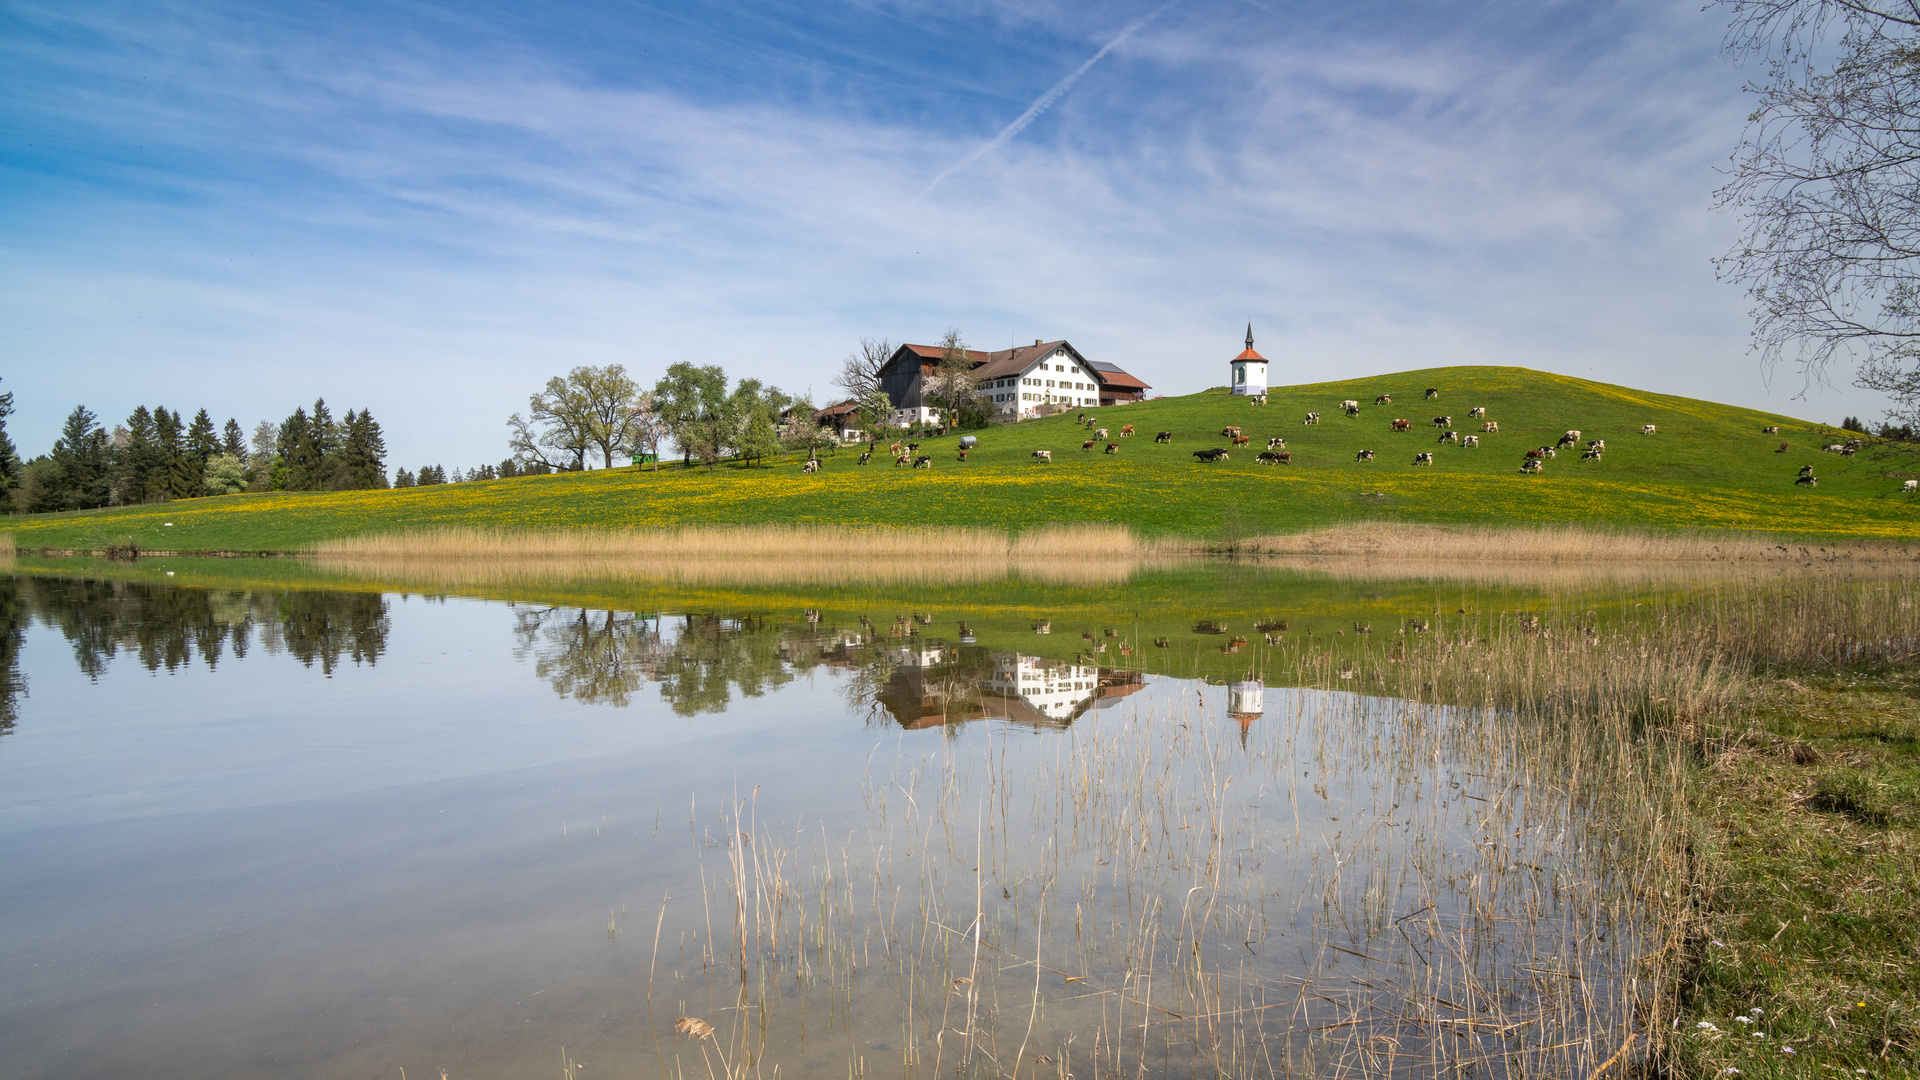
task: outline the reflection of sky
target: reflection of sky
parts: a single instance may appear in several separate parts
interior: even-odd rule
[[[156,675],[123,657],[92,684],[77,674],[66,642],[41,624],[29,629],[21,660],[32,685],[16,730],[0,743],[0,1030],[9,1032],[9,1064],[23,1074],[198,1076],[236,1072],[296,1045],[320,1047],[314,1075],[374,1075],[399,1062],[423,1075],[533,1075],[559,1046],[597,1045],[597,1072],[619,1076],[620,1038],[645,1024],[635,1005],[653,916],[671,898],[661,968],[699,967],[683,936],[703,931],[701,899],[736,833],[719,808],[737,797],[750,821],[793,852],[792,880],[809,887],[819,856],[898,841],[940,867],[928,884],[976,896],[969,851],[925,843],[941,805],[971,807],[996,775],[1038,797],[1031,809],[1012,808],[1000,844],[1035,848],[1011,866],[1091,866],[1090,835],[1056,827],[1063,806],[1047,796],[1063,754],[1118,767],[1089,796],[1122,798],[1131,761],[1166,779],[1167,812],[1203,825],[1210,783],[1187,753],[1222,754],[1232,792],[1221,819],[1236,845],[1256,825],[1271,852],[1234,870],[1270,909],[1262,962],[1287,971],[1321,901],[1316,858],[1352,847],[1404,862],[1419,854],[1406,827],[1424,818],[1465,858],[1479,833],[1503,837],[1520,823],[1489,787],[1435,755],[1405,755],[1381,737],[1411,705],[1350,694],[1269,689],[1250,744],[1230,714],[1246,691],[1165,677],[1111,684],[1117,673],[919,640],[880,648],[927,686],[958,665],[977,719],[996,703],[1079,718],[1069,727],[1027,721],[950,726],[943,737],[860,723],[843,692],[860,671],[833,666],[732,699],[725,712],[680,717],[658,694],[635,694],[619,709],[558,696],[516,649],[514,608],[480,601],[394,601],[386,653],[373,666],[340,665],[330,678],[267,650]],[[1417,906],[1415,885],[1377,873],[1341,879],[1350,902],[1376,887],[1395,913]],[[1156,847],[1139,866],[1149,888],[1190,885]],[[1090,904],[1112,902],[1117,883],[1091,870]],[[863,989],[884,1010],[898,987],[869,978]],[[697,992],[681,981],[662,997],[671,1011]],[[1111,816],[1097,820],[1132,847],[1132,827]],[[1114,693],[1131,694],[1127,709],[1087,707]]]

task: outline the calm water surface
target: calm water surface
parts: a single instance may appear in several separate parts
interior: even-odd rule
[[[1473,1025],[1533,1018],[1532,1045],[1607,1035],[1607,957],[1592,956],[1585,1002],[1542,1005],[1511,972],[1565,964],[1602,926],[1580,840],[1534,778],[1457,713],[1383,698],[1139,674],[1115,648],[1064,661],[978,644],[964,620],[826,616],[802,609],[660,613],[361,592],[201,589],[46,576],[10,579],[9,710],[0,761],[0,1074],[9,1077],[419,1077],[754,1075],[829,1076],[1028,1071],[1304,1074],[1360,1063],[1410,1073],[1491,1039]],[[1466,1010],[1449,1038],[1422,994]],[[674,1034],[681,1016],[712,1024],[710,1041]],[[1315,1049],[1330,1028],[1346,1042]]]

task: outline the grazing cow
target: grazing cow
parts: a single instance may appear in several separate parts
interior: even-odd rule
[[[1440,392],[1438,388],[1427,388],[1425,391],[1425,399],[1430,400],[1438,398]]]
[[[1345,409],[1345,414],[1350,418],[1357,417],[1360,413],[1360,407],[1356,404]]]
[[[1811,464],[1807,464],[1800,467],[1799,474],[1801,476],[1813,475],[1814,468]]]
[[[1230,440],[1233,446],[1245,446],[1250,443],[1251,437],[1243,435],[1236,435]]]
[[[916,469],[926,468],[930,470],[932,466],[932,459],[930,455],[920,455],[914,461],[912,467]]]
[[[1356,462],[1372,462],[1375,457],[1374,451],[1368,449],[1357,452],[1356,458]]]
[[[1778,453],[1784,453],[1789,452],[1790,444],[1786,442],[1781,442],[1778,446],[1775,452]]]
[[[1382,394],[1377,396],[1374,403],[1377,405],[1389,404],[1393,401],[1391,394]]]
[[[965,447],[961,447],[958,451],[958,461],[965,462],[968,458],[968,449]]]
[[[1795,481],[1796,485],[1805,485],[1811,487],[1817,487],[1818,482],[1816,477],[1810,473],[1806,473],[1799,476]]]
[[[910,464],[910,456],[903,454],[895,457],[895,462],[896,468],[901,467],[908,467]]]
[[[1842,453],[1845,449],[1844,444],[1830,444],[1822,448],[1825,452],[1834,453]]]
[[[1411,426],[1411,421],[1407,419],[1394,419],[1390,426],[1392,431],[1403,431],[1410,430]]]
[[[1344,410],[1350,410],[1359,408],[1359,402],[1354,399],[1348,399],[1340,402],[1340,407]]]
[[[872,457],[872,451],[861,452],[858,458],[858,464],[865,465],[869,463]]]
[[[1228,460],[1228,451],[1223,448],[1214,448],[1212,449],[1199,450],[1192,452],[1194,457],[1203,462],[1212,462]]]
[[[1321,414],[1317,412],[1308,412],[1302,422],[1307,425],[1316,425],[1320,422]]]
[[[1103,427],[1095,430],[1094,437],[1098,440],[1104,440],[1109,438],[1109,430]]]
[[[1841,453],[1844,456],[1851,457],[1856,454],[1858,447],[1857,445],[1850,443],[1842,448]]]
[[[1526,451],[1524,457],[1528,460],[1538,460],[1544,458],[1545,454],[1544,449],[1537,448]]]
[[[1083,442],[1082,449],[1083,451],[1090,451],[1096,444],[1096,440],[1090,439]]]
[[[1656,425],[1650,424],[1642,426],[1641,433],[1647,435],[1656,433]]]
[[[1780,430],[1778,426],[1767,426],[1763,428],[1763,434],[1778,434]]]
[[[1434,458],[1432,452],[1422,452],[1417,454],[1414,463],[1417,466],[1421,465],[1432,466]]]
[[[1442,428],[1449,427],[1452,423],[1452,416],[1437,416],[1432,418],[1432,422],[1435,427]]]
[[[1598,450],[1604,451],[1606,447],[1605,440],[1593,440],[1588,442],[1588,448]]]
[[[1530,459],[1525,461],[1521,467],[1520,472],[1528,474],[1537,474],[1543,471],[1543,462],[1537,459]]]
[[[1273,437],[1269,439],[1268,448],[1270,450],[1284,449],[1286,445],[1285,439],[1281,437]]]
[[[1172,431],[1162,431],[1156,434],[1155,443],[1170,443],[1173,436]]]
[[[1449,430],[1443,433],[1437,441],[1442,444],[1458,442],[1458,431]]]
[[[1920,480],[1910,479],[1904,481],[1901,490],[1905,493],[1913,493],[1920,490]]]
[[[1263,452],[1256,456],[1256,463],[1267,465],[1284,464],[1291,464],[1291,452],[1281,452]]]
[[[1131,424],[1127,424],[1122,427],[1119,433],[1121,437],[1132,437],[1135,433],[1135,427]]]
[[[803,474],[813,474],[819,472],[821,463],[818,459],[809,459],[803,465]]]
[[[1052,463],[1051,452],[1047,450],[1036,450],[1031,453],[1036,463]]]
[[[1267,395],[1262,394],[1258,395],[1253,395],[1248,398],[1251,405],[1263,406],[1267,404]]]
[[[1563,437],[1574,442],[1578,442],[1583,436],[1582,430],[1574,429],[1570,429],[1565,432]]]
[[[1467,447],[1478,447],[1480,442],[1480,437],[1476,435],[1468,435],[1462,440],[1462,444]]]
[[[889,449],[889,453],[897,457],[901,452],[902,448],[900,444],[896,442],[890,445]]]
[[[1554,458],[1556,455],[1556,448],[1547,446],[1544,446],[1540,448],[1544,458]]]
[[[1559,439],[1555,445],[1562,448],[1574,446],[1577,442],[1573,432],[1568,432]]]
[[[1104,452],[1107,454],[1118,454],[1119,450],[1119,442],[1108,442]]]
[[[1221,435],[1224,437],[1232,437],[1241,434],[1241,428],[1237,426],[1228,426],[1222,429]]]
[[[1484,418],[1487,411],[1485,407],[1475,407],[1470,410],[1469,414],[1470,418]]]
[[[1485,433],[1498,433],[1499,429],[1498,422],[1492,421],[1483,422],[1482,431]]]
[[[1588,449],[1582,453],[1582,461],[1589,462],[1599,462],[1602,457],[1602,451],[1595,449]]]

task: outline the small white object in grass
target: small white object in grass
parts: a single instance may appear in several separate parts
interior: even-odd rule
[[[1735,1021],[1744,1024],[1751,1024],[1754,1020],[1748,1016],[1734,1016]]]
[[[1758,1007],[1754,1007],[1749,1010],[1754,1016],[1764,1015],[1764,1010]]]
[[[1703,1020],[1696,1023],[1696,1028],[1700,1030],[1707,1031],[1718,1030],[1710,1021]]]
[[[171,522],[164,523],[164,527],[172,527],[173,523]]]
[[[1789,1046],[1783,1046],[1781,1051],[1785,1054],[1793,1056],[1796,1052]]]
[[[166,572],[167,576],[175,576],[175,572],[170,570]]]

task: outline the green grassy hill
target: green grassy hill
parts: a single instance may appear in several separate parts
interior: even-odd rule
[[[1123,521],[1145,534],[1235,538],[1365,520],[1484,524],[1562,522],[1648,528],[1761,530],[1810,538],[1911,538],[1920,528],[1920,501],[1899,492],[1915,464],[1824,454],[1819,446],[1837,440],[1833,428],[1778,415],[1507,367],[1454,367],[1276,389],[1264,408],[1218,391],[1094,411],[1101,426],[1135,425],[1116,456],[1079,449],[1089,433],[1070,415],[977,432],[980,446],[961,464],[953,435],[921,442],[932,470],[896,469],[884,455],[865,467],[843,449],[816,475],[802,475],[798,461],[765,467],[648,471],[628,469],[392,491],[242,495],[73,514],[15,518],[9,525],[21,547],[99,549],[118,543],[160,550],[295,550],[317,539],[436,525],[477,525],[519,529],[781,522],[1025,528],[1058,521]],[[1566,428],[1608,442],[1603,462],[1583,465],[1577,453],[1562,453],[1537,477],[1519,473],[1524,449],[1554,442]],[[1432,417],[1450,413],[1462,435],[1480,431],[1467,412],[1480,405],[1502,428],[1475,448],[1438,445]],[[1217,465],[1195,462],[1193,450],[1227,445],[1219,430],[1238,424],[1255,442]],[[1293,464],[1264,467],[1253,460],[1272,435],[1286,438]],[[1817,489],[1793,484],[1802,464],[1816,467]],[[1349,397],[1363,403],[1359,417],[1347,418],[1336,406]],[[1033,463],[1034,449],[1052,450],[1052,465]],[[1410,432],[1389,431],[1394,417],[1413,420]],[[1412,464],[1421,450],[1435,453],[1431,468]],[[1160,429],[1175,433],[1170,446],[1153,443]],[[1377,452],[1372,464],[1354,461],[1362,448]],[[1310,409],[1324,416],[1315,427],[1301,423]],[[1440,388],[1438,401],[1423,400],[1426,387]]]

